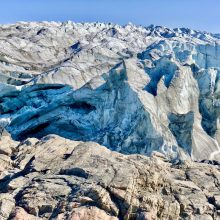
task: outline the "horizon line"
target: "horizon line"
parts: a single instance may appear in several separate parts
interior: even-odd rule
[[[182,26],[176,27],[170,27],[163,25],[153,24],[145,25],[141,24],[137,24],[134,22],[130,21],[126,23],[122,24],[109,21],[110,22],[106,21],[76,21],[68,19],[66,20],[19,20],[15,22],[11,22],[5,23],[7,22],[1,23],[0,21],[0,26],[9,25],[13,25],[21,23],[60,23],[66,23],[71,22],[77,24],[94,24],[99,23],[107,25],[110,24],[115,26],[116,25],[120,25],[118,26],[125,27],[129,25],[129,24],[138,27],[148,28],[152,27],[156,28],[159,27],[166,28],[170,30],[181,29],[191,30],[193,31],[200,32],[208,34],[216,35],[220,34],[220,32],[213,32],[205,30],[203,30],[187,27]]]

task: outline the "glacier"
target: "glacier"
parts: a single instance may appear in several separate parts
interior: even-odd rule
[[[191,158],[195,160],[220,160],[220,107],[220,35],[182,28],[171,29],[164,27],[152,25],[148,27],[136,26],[130,23],[124,26],[112,24],[94,23],[76,23],[69,21],[64,23],[54,22],[22,22],[10,25],[0,25],[0,125],[8,131],[14,140],[22,141],[30,137],[41,138],[49,134],[56,134],[68,139],[79,141],[93,141],[105,146],[112,150],[127,154],[138,154],[150,155],[157,150],[173,160]]]

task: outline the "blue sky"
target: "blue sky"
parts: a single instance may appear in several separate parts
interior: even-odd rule
[[[220,33],[220,0],[0,0],[0,23],[4,24],[7,23],[13,23],[17,21],[42,21],[46,20],[51,21],[61,21],[72,20],[78,22],[94,22],[92,21],[109,22],[124,24],[130,22],[147,26],[151,24],[167,26],[168,27],[186,27],[213,32]]]

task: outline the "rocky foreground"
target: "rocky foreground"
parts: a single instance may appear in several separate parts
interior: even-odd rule
[[[0,152],[0,220],[6,220],[10,219],[17,220],[44,220],[48,219],[71,220],[116,220],[120,219],[139,220],[152,220],[156,219],[171,220],[183,219],[192,220],[207,220],[220,219],[220,168],[219,163],[207,164],[208,160],[201,163],[183,161],[178,164],[172,164],[161,153],[153,152],[152,156],[148,157],[137,154],[127,155],[111,151],[105,147],[93,142],[85,142],[73,141],[54,135],[47,136],[40,140],[34,138],[30,138],[20,143],[12,141],[5,133],[1,141]]]

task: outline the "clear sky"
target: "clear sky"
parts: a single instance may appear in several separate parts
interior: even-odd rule
[[[124,24],[130,22],[147,26],[151,24],[167,26],[168,27],[186,27],[213,32],[220,33],[220,0],[0,0],[0,23],[4,24],[7,23],[14,23],[18,21],[64,21],[71,20],[77,22],[94,22],[92,21],[109,22]]]

